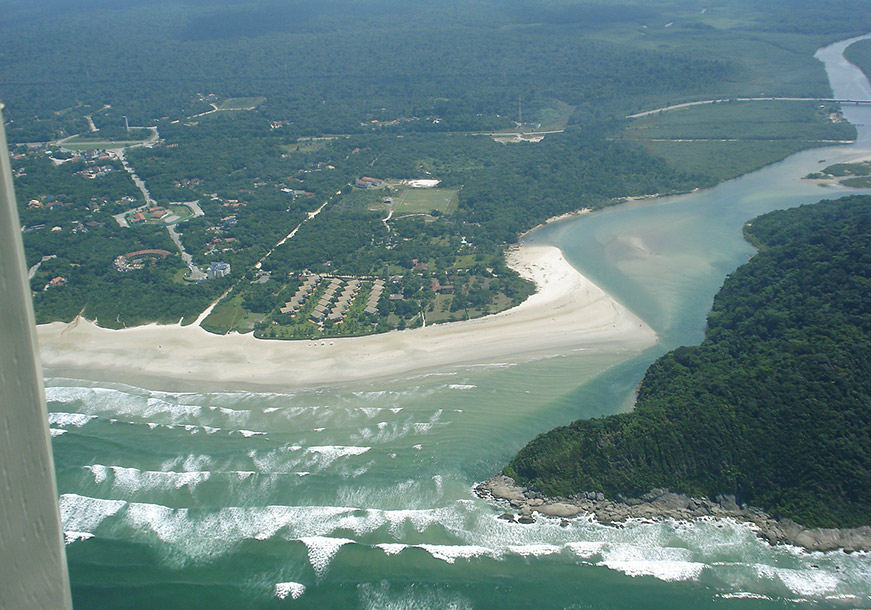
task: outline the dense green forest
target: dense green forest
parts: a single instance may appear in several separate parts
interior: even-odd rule
[[[847,48],[844,55],[847,59],[858,67],[866,74],[871,73],[871,40],[861,40]]]
[[[788,517],[808,526],[854,526],[871,523],[871,251],[871,196],[846,198],[764,215],[745,225],[746,237],[760,250],[755,257],[728,277],[715,299],[702,345],[678,348],[654,362],[643,378],[634,412],[573,423],[537,437],[516,456],[504,472],[547,494],[567,496],[584,490],[634,498],[658,486],[698,496],[733,495],[774,515]]]

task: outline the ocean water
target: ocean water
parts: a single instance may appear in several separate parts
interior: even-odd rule
[[[498,520],[503,509],[474,497],[472,485],[496,472],[532,437],[562,423],[630,409],[632,393],[649,362],[667,349],[701,339],[707,308],[724,277],[753,254],[739,231],[745,221],[762,212],[847,194],[846,189],[825,189],[798,178],[821,167],[871,149],[870,129],[862,127],[857,145],[810,151],[706,192],[624,206],[539,230],[526,240],[559,245],[572,263],[649,323],[660,334],[660,343],[643,354],[578,350],[525,361],[487,362],[394,381],[310,389],[293,393],[173,392],[63,378],[45,380],[75,608],[243,608],[478,609],[529,606],[540,608],[773,608],[780,607],[871,608],[871,557],[864,553],[808,553],[789,546],[771,547],[759,540],[749,525],[726,521],[634,521],[620,527],[604,526],[582,517],[564,522],[543,518],[527,526]],[[843,90],[856,76],[831,58],[826,62],[838,96],[858,97]],[[855,123],[871,125],[871,108],[849,108],[846,116]]]

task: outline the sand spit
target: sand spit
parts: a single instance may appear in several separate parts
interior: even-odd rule
[[[508,253],[509,265],[537,285],[537,292],[515,308],[478,319],[363,337],[291,341],[259,340],[250,335],[215,336],[196,326],[152,325],[120,330],[103,329],[86,320],[39,325],[37,331],[42,362],[48,374],[104,381],[116,381],[168,389],[245,388],[300,388],[390,378],[467,364],[513,360],[583,348],[611,351],[640,351],[656,343],[655,331],[569,265],[558,248],[550,246],[521,246]]]

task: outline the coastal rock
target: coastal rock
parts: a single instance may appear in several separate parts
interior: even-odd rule
[[[555,502],[539,505],[538,510],[541,513],[548,516],[557,517],[568,517],[577,515],[583,512],[583,509],[575,505],[564,502]]]
[[[518,523],[523,524],[531,524],[535,523],[535,519],[533,517],[529,516],[521,516],[517,521]]]
[[[626,498],[619,496],[614,500],[607,500],[601,492],[583,492],[568,498],[550,498],[537,491],[519,487],[511,477],[499,475],[477,485],[474,491],[483,499],[507,501],[521,515],[515,520],[514,513],[504,513],[498,517],[510,522],[526,524],[534,523],[533,511],[548,517],[561,518],[560,527],[569,526],[565,518],[591,513],[600,524],[618,526],[633,518],[686,520],[704,517],[729,518],[754,524],[759,537],[772,545],[790,544],[802,547],[809,551],[827,552],[841,549],[846,552],[871,551],[871,526],[846,529],[823,528],[809,529],[788,519],[777,520],[758,508],[739,505],[734,495],[720,495],[713,499],[693,498],[664,489],[654,489],[638,498]]]

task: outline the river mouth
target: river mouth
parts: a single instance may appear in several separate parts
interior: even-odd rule
[[[861,130],[857,144],[812,150],[704,192],[631,203],[542,228],[525,238],[560,246],[568,260],[652,327],[661,340],[646,352],[557,351],[519,362],[512,359],[423,372],[410,378],[271,392],[194,390],[175,392],[65,378],[46,380],[68,555],[77,607],[278,607],[289,604],[313,608],[490,608],[526,604],[553,607],[650,607],[718,608],[724,605],[779,607],[796,605],[871,607],[871,561],[866,554],[808,554],[791,547],[772,548],[759,540],[751,527],[728,520],[632,522],[620,527],[605,526],[581,515],[567,522],[542,517],[527,525],[499,520],[501,509],[472,495],[473,484],[497,472],[535,434],[574,420],[627,411],[646,366],[667,349],[700,341],[711,300],[725,276],[754,253],[741,236],[742,223],[763,212],[862,191],[836,187],[826,190],[800,178],[820,166],[871,152],[868,132]],[[844,115],[871,126],[871,108],[848,108]]]

